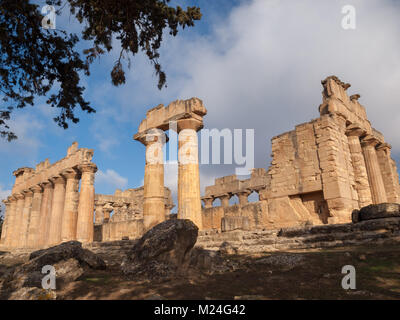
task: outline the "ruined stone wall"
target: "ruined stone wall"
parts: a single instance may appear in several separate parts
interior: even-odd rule
[[[322,81],[323,89],[323,103],[319,106],[320,117],[309,122],[299,125],[292,131],[284,133],[272,139],[272,160],[268,171],[257,169],[251,179],[240,181],[234,175],[216,179],[214,186],[206,187],[205,195],[202,199],[204,203],[203,214],[204,223],[207,228],[227,231],[242,228],[243,230],[270,229],[307,224],[330,224],[351,222],[351,211],[371,204],[387,202],[400,203],[399,192],[400,188],[397,167],[390,153],[391,146],[386,143],[382,134],[371,126],[364,107],[358,102],[359,94],[348,96],[346,91],[351,86],[342,82],[334,75]],[[259,193],[260,202],[247,204],[248,187],[258,174],[258,185],[255,190]],[[241,201],[239,205],[229,206],[229,199],[236,193]],[[221,199],[221,207],[215,208],[212,204],[215,198]]]
[[[119,189],[115,191],[114,195],[108,195],[96,194],[95,199],[95,229],[96,234],[95,241],[110,241],[126,239],[135,239],[143,235],[145,231],[143,223],[143,213],[144,187],[133,189],[128,189],[123,191]],[[167,219],[173,206],[174,207],[170,189],[164,187],[164,215]]]

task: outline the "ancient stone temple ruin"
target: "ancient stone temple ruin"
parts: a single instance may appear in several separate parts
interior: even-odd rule
[[[94,241],[110,241],[126,239],[135,239],[144,234],[143,215],[144,187],[134,189],[120,190],[116,190],[114,195],[109,195],[95,194],[95,210]],[[174,206],[170,190],[164,187],[164,221],[170,217],[171,210]]]
[[[13,173],[15,177],[15,183],[12,189],[12,194],[4,202],[6,209],[4,228],[1,238],[1,244],[8,248],[36,248],[52,246],[64,241],[77,240],[85,243],[93,241],[93,221],[95,192],[94,187],[94,176],[97,169],[96,165],[91,162],[93,155],[93,150],[84,148],[78,149],[78,144],[74,142],[68,150],[66,157],[51,165],[47,159],[37,165],[35,169],[26,167],[18,169]]]
[[[346,90],[351,86],[342,82],[334,75],[322,81],[323,89],[323,101],[319,108],[320,117],[306,123],[297,125],[295,129],[272,138],[272,162],[267,171],[263,169],[255,169],[249,180],[238,180],[235,175],[216,179],[214,186],[206,187],[204,198],[203,221],[205,228],[226,231],[237,229],[251,230],[258,229],[274,229],[305,224],[326,224],[351,222],[351,211],[368,205],[388,202],[400,203],[400,190],[398,173],[395,161],[391,157],[391,146],[385,142],[383,135],[371,126],[364,107],[358,101],[360,94],[348,96]],[[259,194],[259,201],[247,204],[247,196],[254,191]],[[237,194],[240,203],[229,207],[229,199]],[[221,200],[221,206],[212,208],[212,204],[216,198]]]
[[[75,142],[69,149],[65,158],[51,165],[47,159],[34,168],[21,168],[13,172],[16,178],[12,193],[5,201],[6,213],[0,245],[7,249],[48,247],[68,240],[77,240],[85,243],[139,238],[152,227],[174,216],[169,214],[174,206],[170,190],[164,186],[164,163],[163,146],[169,141],[164,131],[175,130],[178,134],[178,218],[191,220],[203,231],[225,232],[235,230],[276,230],[281,228],[306,225],[350,223],[352,211],[368,205],[390,202],[400,204],[400,189],[398,172],[395,161],[391,157],[391,146],[385,142],[383,135],[373,128],[367,117],[365,109],[359,102],[360,95],[347,95],[347,89],[351,86],[332,76],[323,80],[322,103],[319,107],[319,117],[307,123],[297,125],[295,129],[272,138],[272,161],[268,169],[261,168],[253,169],[251,177],[241,181],[234,175],[215,179],[215,185],[206,187],[204,196],[200,198],[200,183],[197,132],[203,128],[203,118],[207,113],[202,101],[196,98],[175,101],[166,106],[160,105],[148,111],[133,138],[146,146],[144,177],[144,186],[136,189],[117,190],[114,195],[95,194],[94,181],[97,166],[92,162],[93,150],[81,148]],[[258,193],[258,201],[249,203],[248,198],[251,193]],[[240,203],[230,205],[230,199],[236,195]],[[220,199],[222,205],[214,206],[215,199]]]

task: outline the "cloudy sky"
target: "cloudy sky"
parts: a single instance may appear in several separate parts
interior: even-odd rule
[[[14,182],[12,171],[23,166],[32,166],[48,157],[52,163],[65,156],[67,147],[74,141],[78,141],[80,146],[95,149],[94,160],[99,169],[96,178],[96,192],[110,194],[117,188],[134,188],[142,185],[144,170],[144,146],[131,139],[147,110],[161,103],[166,105],[173,100],[197,97],[202,99],[209,112],[204,120],[206,129],[255,129],[255,167],[269,167],[271,137],[292,129],[295,125],[318,117],[318,107],[321,102],[321,80],[330,75],[337,75],[342,81],[351,83],[350,94],[361,93],[360,102],[366,107],[369,118],[375,128],[382,132],[393,147],[392,154],[400,166],[400,89],[400,2],[392,0],[242,0],[200,0],[194,1],[180,0],[173,2],[184,6],[196,3],[202,8],[203,18],[194,28],[186,29],[176,37],[166,36],[162,48],[161,62],[167,74],[168,87],[160,91],[156,87],[157,81],[152,66],[141,54],[134,58],[124,86],[116,88],[111,85],[109,74],[118,54],[118,50],[93,64],[91,77],[82,79],[86,88],[86,97],[98,113],[90,115],[79,113],[81,122],[66,131],[58,127],[52,120],[56,112],[39,99],[35,106],[14,113],[11,125],[20,138],[12,143],[0,141],[0,198],[7,196]],[[235,173],[236,164],[230,165],[202,165],[200,170],[202,187],[213,183],[213,178]],[[351,4],[356,10],[356,30],[342,29],[342,7]],[[57,20],[57,27],[72,32],[79,32],[79,25],[71,19],[67,12]],[[166,171],[166,185],[176,191],[176,168],[169,164]]]

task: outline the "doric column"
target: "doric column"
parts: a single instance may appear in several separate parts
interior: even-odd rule
[[[52,209],[53,190],[54,186],[52,182],[48,181],[41,184],[43,189],[43,193],[40,212],[39,235],[38,239],[39,247],[46,246],[49,232],[50,225],[51,207]]]
[[[104,221],[104,217],[103,204],[95,204],[95,224],[102,224]]]
[[[62,172],[62,174],[66,180],[65,202],[64,205],[64,213],[62,218],[62,222],[61,241],[65,242],[73,240],[76,240],[77,221],[78,215],[79,191],[79,186],[80,174],[76,171],[72,169],[67,170]]]
[[[347,127],[346,134],[348,139],[349,145],[352,161],[354,173],[355,181],[356,183],[355,188],[358,194],[358,200],[360,208],[372,204],[372,198],[371,193],[366,166],[362,150],[360,141],[360,137],[365,134],[365,130],[361,129],[358,125],[351,125]]]
[[[372,199],[374,204],[384,203],[387,202],[387,198],[385,189],[379,165],[375,147],[380,142],[370,134],[363,139],[361,144],[365,160],[368,176],[369,181],[371,189]]]
[[[388,202],[395,203],[400,203],[400,196],[398,193],[399,182],[396,170],[393,167],[393,161],[391,157],[391,146],[387,143],[380,143],[376,148],[377,156],[380,167],[384,185],[386,192]]]
[[[213,203],[214,199],[213,197],[203,197],[202,199],[204,203],[204,208],[206,209],[211,208],[213,207]]]
[[[5,247],[10,248],[12,247],[12,240],[15,236],[15,223],[16,213],[17,201],[16,197],[12,196],[11,195],[8,199],[9,203],[10,203],[9,208],[7,211],[8,218],[7,227],[7,234],[4,243]]]
[[[77,227],[77,240],[83,243],[93,242],[94,224],[94,204],[95,192],[94,183],[95,173],[97,170],[97,166],[91,162],[87,164],[81,165],[77,168],[81,171],[82,176],[81,183],[81,188],[79,198],[78,210]]]
[[[240,206],[244,206],[244,205],[248,204],[248,197],[250,194],[250,192],[246,190],[247,191],[241,191],[237,193],[238,199],[239,197],[239,202]]]
[[[32,204],[33,196],[33,192],[29,190],[24,190],[23,192],[25,197],[22,217],[22,221],[20,229],[20,236],[19,247],[22,248],[26,248],[27,246],[28,235],[30,220],[30,216]]]
[[[219,197],[221,202],[221,206],[225,208],[230,206],[229,205],[230,195],[228,194],[224,194],[226,195],[223,195]]]
[[[63,176],[55,176],[50,179],[54,185],[53,198],[52,204],[50,224],[49,235],[47,243],[50,246],[56,245],[61,243],[61,233],[63,214],[64,210],[66,182]]]
[[[201,200],[200,195],[200,182],[198,156],[198,140],[197,133],[203,126],[202,122],[194,119],[187,119],[183,120],[179,120],[177,124],[179,133],[178,140],[178,219],[189,219],[197,225],[200,230],[202,229]]]
[[[165,201],[164,178],[164,167],[163,146],[167,140],[165,134],[162,130],[156,129],[151,129],[140,137],[138,140],[146,146],[146,158],[144,180],[143,211],[143,220],[145,231],[166,220],[165,219]]]
[[[21,192],[15,195],[17,202],[16,207],[15,218],[14,222],[15,228],[13,233],[13,237],[11,243],[11,247],[14,248],[19,248],[21,237],[20,233],[22,228],[22,220],[24,204],[24,196]]]
[[[29,227],[28,234],[27,247],[32,248],[36,248],[39,246],[38,241],[40,234],[41,230],[39,229],[40,223],[40,213],[43,193],[43,189],[40,185],[29,188],[33,193],[33,197],[31,210]]]
[[[10,203],[9,199],[5,199],[7,200],[3,200],[3,202],[5,206],[4,218],[2,228],[0,242],[1,245],[5,245],[6,240],[7,236],[7,232],[9,222],[10,210]]]

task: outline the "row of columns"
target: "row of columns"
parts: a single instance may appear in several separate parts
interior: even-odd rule
[[[355,125],[350,125],[347,129],[346,134],[348,138],[354,171],[357,191],[359,199],[359,206],[363,207],[372,203],[376,204],[388,202],[385,184],[378,159],[377,150],[384,148],[390,151],[390,147],[387,143],[382,144],[378,139],[371,135],[366,135],[366,131]]]
[[[206,209],[211,208],[213,207],[213,203],[216,199],[220,199],[222,208],[223,207],[229,207],[229,200],[235,195],[237,195],[239,200],[239,204],[240,206],[244,206],[249,203],[248,202],[248,196],[253,192],[250,190],[242,190],[240,191],[235,193],[231,193],[218,196],[206,196],[202,198],[202,199],[204,203],[204,208]],[[253,191],[257,192],[259,191],[255,190]]]
[[[2,233],[1,242],[6,248],[38,248],[52,246],[66,241],[75,240],[83,242],[93,242],[93,223],[94,201],[94,175],[97,170],[96,165],[90,163],[79,166],[75,169],[68,169],[44,182],[9,197],[4,202],[6,206],[6,216],[4,232]],[[79,193],[79,183],[81,179],[81,187]]]
[[[191,119],[183,119],[177,121],[178,144],[178,219],[191,219],[201,230],[202,222],[200,192],[200,181],[198,157],[198,142],[197,133],[202,127],[202,123],[197,120]],[[165,221],[164,169],[164,162],[163,147],[167,140],[164,132],[160,129],[150,129],[136,139],[143,143],[146,147],[146,158],[144,180],[144,196],[143,211],[144,227],[146,231],[159,223]]]

